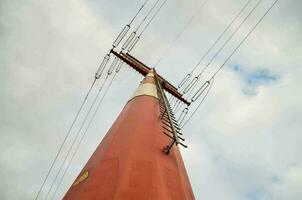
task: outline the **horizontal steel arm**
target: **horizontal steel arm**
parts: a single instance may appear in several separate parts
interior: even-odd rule
[[[113,54],[126,63],[134,69],[144,76],[146,76],[150,70],[152,68],[150,68],[132,56],[130,54],[121,52],[119,53],[118,53],[112,49],[111,52]],[[191,104],[185,99],[184,99],[182,94],[177,91],[177,88],[176,88],[170,83],[162,77],[163,76],[158,75],[159,80],[163,83],[163,89],[165,90],[184,103],[189,106]]]

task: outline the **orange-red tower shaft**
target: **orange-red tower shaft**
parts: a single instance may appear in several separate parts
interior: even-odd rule
[[[163,134],[163,129],[161,125],[159,100],[158,100],[154,77],[151,71],[144,79],[135,93],[126,105],[100,144],[83,169],[78,177],[65,195],[64,200],[149,200],[192,200],[194,197],[186,171],[178,146],[174,145],[171,151],[168,155],[163,152],[163,148],[172,140]]]

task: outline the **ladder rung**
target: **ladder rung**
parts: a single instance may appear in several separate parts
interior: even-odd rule
[[[188,147],[188,146],[180,142],[179,144],[186,148]]]
[[[173,134],[173,131],[172,130],[167,128],[168,127],[162,126],[163,128]],[[169,126],[169,128],[170,128],[170,127]]]
[[[168,122],[162,121],[162,123],[170,127],[171,129],[171,124],[166,123]]]
[[[163,132],[164,134],[172,139],[174,139],[172,136],[165,132]]]

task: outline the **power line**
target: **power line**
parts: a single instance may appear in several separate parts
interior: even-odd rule
[[[98,103],[96,108],[87,126],[78,143],[72,155],[70,160],[69,160],[68,164],[61,177],[51,198],[52,200],[55,197],[65,177],[68,170],[69,169],[74,158],[79,149],[80,146],[88,131],[99,109],[102,104],[102,103],[108,92],[110,87],[111,87],[112,83],[119,71],[120,70],[116,71],[109,83],[103,95]]]
[[[145,0],[145,1],[141,7],[140,7],[138,11],[132,19],[129,24],[130,26],[132,24],[135,19],[139,14],[144,7],[149,1],[150,0]]]
[[[35,195],[35,200],[37,200],[41,193],[45,185],[46,181],[47,181],[54,166],[57,161],[58,158],[61,153],[66,142],[76,121],[77,120],[80,113],[81,112],[83,107],[87,100],[89,95],[90,95],[91,91],[95,84],[97,79],[95,78],[88,91],[77,113],[71,124],[70,128],[68,129],[67,133],[64,138],[54,159],[52,162],[50,167],[42,183],[36,196]]]
[[[68,151],[64,159],[64,160],[60,166],[59,170],[55,177],[47,194],[46,199],[47,199],[58,177],[67,159],[70,154],[73,147],[88,117],[98,98],[98,97],[102,90],[108,78],[112,73],[114,69],[115,69],[118,64],[118,59],[119,58],[115,57],[112,63],[107,72],[107,75],[103,82],[102,84],[101,82],[101,86],[91,106],[90,107],[88,112],[87,112],[81,125],[80,128],[76,134],[76,135],[72,143],[72,144],[68,150]]]
[[[150,0],[145,0],[145,1],[139,9],[138,11],[130,21],[122,30],[115,40],[112,45],[114,49],[115,48],[120,44],[120,43],[128,32],[131,27],[132,24],[142,10],[148,2]]]
[[[140,39],[142,35],[150,25],[151,23],[159,13],[165,4],[166,4],[167,0],[164,0],[162,3],[153,15],[149,21],[145,26],[138,36],[135,37],[136,33],[137,32],[133,32],[132,35],[132,39],[131,36],[127,39],[130,39],[129,42],[123,50],[127,49],[128,52],[132,51],[132,50],[136,45]],[[157,0],[156,4],[160,1],[158,0]]]
[[[84,120],[81,125],[80,128],[76,134],[76,135],[70,147],[69,148],[67,153],[62,163],[59,168],[59,170],[56,175],[51,185],[51,186],[48,191],[45,199],[48,199],[50,193],[61,171],[66,161],[68,156],[69,156],[77,138],[78,138],[79,135],[92,109],[92,108],[96,102],[97,99],[99,95],[102,90],[104,84],[108,78],[109,76],[109,74],[107,74],[107,75],[103,83],[102,83],[100,88],[92,104],[89,109],[89,110],[86,114],[84,118]]]
[[[96,81],[100,77],[96,77],[93,82],[73,121],[59,149],[44,180],[35,198],[37,200],[42,191],[45,184],[48,179],[53,168],[58,158],[62,151],[64,145],[65,145],[66,141],[69,136],[72,129],[84,105],[91,91],[94,86]],[[269,12],[278,1],[279,0],[275,0],[271,6],[260,19],[239,44],[228,57],[225,61],[220,67],[213,75],[210,80],[212,80],[210,86],[210,87],[205,96],[200,103],[197,108],[185,123],[183,126],[190,120],[206,97],[212,86],[214,78],[228,61],[235,53],[246,40],[255,29],[258,25]],[[204,70],[209,66],[216,57],[222,50],[235,34],[246,20],[263,0],[260,0],[245,19],[241,23],[228,39],[216,53],[212,58],[205,68],[199,73],[198,78]],[[142,31],[139,35],[139,38],[154,19],[167,1],[168,0],[164,0],[159,8],[146,25]],[[85,117],[84,121],[81,126],[79,133],[82,129],[83,125],[84,125],[91,110],[94,105],[97,98],[99,94],[101,89],[100,89],[98,94],[96,98]],[[148,1],[146,0],[145,2],[138,12],[130,22],[129,25],[131,24]],[[60,169],[47,195],[46,199],[47,199],[55,181],[60,172]],[[214,45],[215,46],[225,32],[229,27],[223,32],[223,34],[219,36]],[[101,86],[102,89],[109,75],[108,73],[104,82]],[[105,93],[106,94],[116,74],[115,74],[107,89]],[[194,71],[204,58],[202,57],[201,61],[195,67],[191,73]],[[72,149],[74,143],[78,136],[78,132],[76,138],[72,144],[70,149]],[[180,37],[183,31],[175,38]],[[231,24],[235,21],[236,17],[235,17]],[[63,166],[66,160],[65,160],[61,166]],[[88,129],[86,129],[84,133],[85,134]],[[137,30],[142,26],[140,25]],[[246,3],[248,4],[251,0]],[[152,10],[148,12],[151,13]],[[67,152],[67,157],[69,154]],[[147,17],[146,15],[145,21]],[[90,126],[90,122],[88,126]],[[208,54],[209,52],[205,53]],[[239,15],[240,15],[242,10]],[[210,50],[211,52],[211,47]]]
[[[141,32],[140,35],[141,36],[146,30],[150,25],[153,20],[154,20],[161,10],[165,4],[166,4],[167,0],[164,0],[160,6],[154,14],[149,21],[145,26]]]
[[[99,67],[95,75],[95,76],[94,80],[89,89],[78,111],[74,119],[73,120],[71,125],[68,131],[63,140],[62,144],[61,144],[57,153],[53,161],[52,162],[50,167],[42,183],[36,196],[35,195],[35,200],[37,200],[39,197],[45,185],[45,184],[49,177],[53,169],[56,162],[57,162],[58,158],[62,151],[64,146],[66,143],[67,139],[69,136],[74,125],[88,98],[96,82],[101,76],[110,58],[110,54],[107,54],[104,58]],[[147,0],[142,7],[146,4],[148,0]]]
[[[170,51],[172,48],[180,38],[185,31],[197,16],[208,0],[206,0],[202,2],[194,13],[190,18],[185,25],[181,30],[176,36],[173,41],[172,41],[168,47],[161,56],[158,60],[154,66],[156,67],[162,60]]]
[[[246,40],[250,35],[256,28],[264,18],[270,11],[275,5],[279,0],[275,0],[274,2],[264,14],[258,21],[254,26],[243,39],[238,45],[232,52],[229,56],[216,72],[215,72],[211,78],[214,78],[217,74],[224,66],[235,53]]]
[[[137,33],[140,28],[144,23],[155,8],[158,4],[160,1],[161,0],[157,0],[149,10],[148,12],[137,27],[130,35],[124,43],[122,47],[122,50],[124,50],[128,49],[129,45],[133,43],[134,39],[135,38]],[[137,36],[137,37],[141,37],[139,36],[141,35]],[[132,44],[131,46],[133,46]]]
[[[202,74],[211,64],[214,60],[224,48],[234,36],[246,21],[255,10],[260,4],[263,0],[259,0],[256,4],[248,14],[243,20],[232,33],[218,50],[212,57],[205,67],[201,70],[197,76],[188,84],[184,90],[184,93],[186,93],[190,91],[193,87],[194,86],[199,82],[199,79]]]
[[[190,79],[193,73],[205,58],[212,50],[215,47],[225,34],[239,17],[246,8],[250,3],[253,0],[248,0],[243,6],[240,10],[230,22],[226,27],[220,34],[218,37],[205,53],[203,55],[192,69],[182,80],[179,84],[177,89],[181,89],[182,87],[181,93],[182,91],[185,95],[188,91],[188,95],[186,96],[190,96],[192,92],[195,88],[198,81],[199,77],[194,77],[194,79],[189,82],[188,82]],[[180,104],[182,103],[179,101],[177,101],[172,104],[174,104],[173,107],[176,113],[181,107]],[[192,84],[192,88],[187,87]],[[191,88],[191,92],[189,92],[189,91]],[[189,85],[186,84],[189,83]]]
[[[230,28],[239,17],[246,8],[250,3],[253,0],[248,0],[236,15],[223,31],[212,45],[205,53],[198,62],[191,72],[192,74],[195,70],[201,63],[204,59],[209,53],[216,45],[220,40],[223,36]]]
[[[193,112],[191,115],[181,127],[182,128],[187,124],[197,111],[200,106],[204,101],[205,99],[208,95],[209,91],[210,91],[214,81],[215,76],[219,73],[219,72],[225,65],[229,60],[236,52],[241,46],[248,38],[251,34],[261,22],[264,18],[271,10],[276,4],[279,0],[275,0],[265,13],[262,16],[252,28],[241,41],[227,58],[225,61],[211,77],[209,80],[211,83],[209,89],[206,94],[197,107]]]
[[[161,0],[157,0],[151,8],[147,14],[143,19],[139,25],[136,29],[136,31],[135,31],[136,33],[143,24],[152,12],[153,11],[160,1]]]
[[[205,58],[212,50],[218,43],[225,34],[239,17],[246,8],[250,3],[253,0],[248,0],[243,6],[240,10],[227,26],[221,33],[218,37],[210,47],[203,55],[197,63],[193,68],[184,78],[180,83],[178,87],[180,88],[185,85],[187,81],[188,81],[192,74],[197,68]]]
[[[95,78],[87,94],[78,111],[61,145],[52,163],[50,168],[47,173],[46,176],[43,181],[42,185],[41,185],[37,194],[34,199],[37,200],[41,193],[45,185],[46,181],[47,181],[54,166],[57,161],[59,156],[62,151],[64,145],[65,145],[66,141],[69,136],[72,129],[89,95],[96,82],[96,80],[100,78],[104,69],[108,62],[110,58],[110,54],[107,54],[104,58],[99,68],[96,73]],[[130,28],[131,25],[148,2],[150,0],[145,0],[145,1],[138,11],[130,21],[129,24],[124,27],[124,28],[113,43],[113,48],[117,47],[127,33]],[[57,177],[56,175],[56,177],[49,191],[48,191],[46,199],[47,199],[55,181]],[[105,80],[106,81],[108,77],[108,74]],[[84,121],[83,123],[85,123],[86,119],[86,117]],[[157,4],[157,2],[154,6],[154,8]],[[142,23],[146,20],[145,18]],[[60,169],[58,173],[57,176],[60,172]],[[149,11],[150,13],[153,9]],[[155,17],[153,16],[151,20]],[[147,28],[145,27],[143,31]],[[147,17],[148,16],[144,17],[147,18]],[[72,148],[73,144],[71,147]],[[64,161],[63,164],[64,166]]]

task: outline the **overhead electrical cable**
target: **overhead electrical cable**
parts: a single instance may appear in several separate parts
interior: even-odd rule
[[[136,17],[137,17],[144,7],[149,1],[150,0],[145,0],[145,1],[136,14],[132,19],[129,24],[130,26],[132,24]]]
[[[192,69],[183,79],[180,83],[179,82],[178,88],[181,88],[186,85],[186,83],[190,78],[194,72],[205,58],[218,43],[225,34],[239,17],[246,8],[251,2],[253,0],[248,0],[243,6],[240,10],[230,22],[227,26],[221,33],[218,37],[205,53],[203,55]]]
[[[59,155],[60,155],[73,127],[87,99],[91,92],[91,91],[95,84],[97,80],[101,77],[102,73],[106,66],[110,58],[110,54],[107,54],[104,58],[99,67],[95,75],[95,78],[90,88],[75,117],[68,131],[63,140],[62,144],[61,144],[57,153],[54,159],[51,164],[50,168],[47,173],[46,176],[43,181],[36,196],[35,195],[35,200],[37,200],[39,197],[44,187],[47,180],[48,180],[56,162],[57,162]],[[145,6],[148,2],[150,0],[145,0],[145,1],[139,9],[138,11],[130,21],[129,24],[126,25],[113,43],[113,48],[117,47],[130,29],[131,25]]]
[[[187,94],[189,92],[194,90],[200,80],[200,78],[203,73],[211,64],[214,60],[229,42],[240,29],[242,26],[250,16],[260,4],[263,0],[259,0],[255,5],[250,11],[248,14],[241,22],[237,27],[231,34],[218,50],[212,57],[205,67],[200,71],[198,75],[193,78],[182,90],[183,94]],[[228,27],[230,28],[232,24],[240,15],[246,7],[250,2],[249,0],[243,7],[240,11],[239,14],[237,14]],[[177,100],[172,107],[175,112],[176,112],[179,107],[180,109],[181,102],[178,100]],[[190,76],[187,75],[185,78],[188,77],[187,81],[188,79],[189,81]],[[197,68],[195,67],[200,65],[199,64],[194,67]]]
[[[270,11],[275,5],[279,0],[275,0],[274,2],[264,14],[258,21],[254,26],[243,39],[238,45],[232,52],[229,56],[216,72],[215,72],[211,78],[214,78],[217,74],[225,65],[229,60],[241,46],[247,39],[250,35],[256,28],[259,24]]]
[[[205,67],[200,71],[198,75],[194,77],[188,85],[184,89],[183,93],[186,93],[190,91],[193,87],[194,86],[199,82],[199,79],[202,74],[211,64],[214,60],[220,53],[234,36],[251,15],[260,4],[263,0],[259,0],[256,4],[251,10],[248,14],[237,27],[232,33],[218,50],[212,57]]]
[[[102,90],[104,85],[110,74],[107,74],[107,75],[102,84],[101,85],[101,86],[90,107],[84,118],[84,119],[81,125],[79,130],[77,132],[75,137],[72,142],[71,146],[69,148],[67,153],[64,158],[64,159],[59,168],[58,172],[57,172],[55,177],[48,191],[45,199],[47,200],[54,185],[67,159],[70,154],[73,147],[75,143],[75,142],[79,136],[80,133],[90,113],[98,98],[98,97]]]
[[[154,20],[161,10],[168,0],[164,0],[157,10],[156,11],[148,22],[143,29],[140,34],[141,36],[143,34],[150,25],[153,20]]]
[[[90,93],[96,82],[96,80],[100,78],[104,69],[110,58],[110,54],[107,54],[104,59],[99,68],[96,74],[93,82],[72,123],[67,133],[64,138],[62,143],[55,157],[37,194],[34,199],[36,200],[38,199],[54,167],[70,133],[73,128],[76,121]],[[184,127],[193,116],[196,112],[200,105],[204,100],[208,94],[213,84],[214,78],[245,41],[256,28],[258,25],[269,12],[278,1],[279,0],[275,0],[271,6],[259,20],[227,58],[225,61],[212,76],[208,82],[210,82],[209,88],[207,85],[205,85],[198,89],[197,93],[192,96],[192,102],[194,98],[198,99],[207,87],[208,89],[206,94],[199,104],[196,110],[190,116],[188,120],[186,120],[182,127]],[[210,61],[190,83],[184,90],[185,95],[188,91],[192,92],[194,90],[199,78],[206,68],[208,68],[213,61],[237,32],[243,24],[247,19],[254,11],[263,0],[259,0],[255,6],[251,11],[216,53]],[[101,85],[101,87],[88,112],[85,117],[80,129],[77,134],[55,178],[47,194],[46,200],[47,199],[62,169],[61,169],[64,165],[69,154],[72,149],[74,144],[78,137],[78,135],[81,131],[91,111],[94,106],[97,99],[104,85],[110,74],[107,75],[104,81]],[[146,0],[139,10],[118,36],[116,40],[114,41],[113,46],[114,47],[118,46],[129,30],[131,25],[135,19],[149,0]],[[133,48],[143,33],[157,15],[167,0],[164,0],[159,8],[151,18],[144,28],[138,36],[134,35],[129,44],[131,44],[128,50]],[[221,38],[224,33],[223,33],[214,44],[213,48],[218,42]],[[157,0],[157,2],[152,10],[148,12],[150,14],[160,0]],[[185,116],[187,114],[187,110],[183,111]],[[115,74],[109,85],[111,84],[116,74]],[[204,58],[202,58],[200,62],[197,66],[201,63]],[[143,24],[147,17],[147,16],[143,20]],[[195,68],[192,73],[197,69],[196,65]],[[188,74],[184,79],[188,79],[191,77],[187,78]],[[138,30],[142,25],[139,24]],[[212,50],[211,47],[207,54]],[[108,89],[107,87],[105,94],[107,93]],[[136,36],[135,40],[132,39]],[[116,66],[117,62],[113,65]],[[84,133],[86,134],[87,128]],[[246,3],[248,4],[251,0]],[[184,84],[183,81],[180,83]],[[236,18],[235,16],[234,22]],[[195,78],[198,77],[197,80]],[[88,126],[90,126],[90,122]]]
[[[148,22],[144,27],[142,31],[141,31],[139,35],[134,38],[134,36],[132,39],[129,43],[128,52],[132,51],[132,50],[136,45],[140,39],[142,35],[147,29],[150,25],[153,20],[154,20],[161,10],[166,3],[167,1],[168,0],[164,0],[156,11]],[[155,2],[157,3],[160,1]]]
[[[148,2],[150,0],[145,0],[145,1],[141,6],[138,11],[130,21],[122,30],[118,36],[115,40],[112,45],[114,49],[115,48],[120,44],[120,43],[128,32],[131,27],[132,24],[142,10]]]
[[[240,16],[242,13],[251,2],[253,0],[248,0],[243,6],[240,10],[230,22],[226,27],[220,34],[218,37],[205,53],[201,57],[197,63],[192,69],[182,80],[179,84],[177,88],[182,90],[180,90],[180,92],[184,92],[185,95],[187,91],[184,91],[184,90],[187,86],[187,84],[191,77],[194,72],[201,63],[212,50],[215,47],[225,34],[231,27],[234,23]],[[172,106],[175,111],[176,113],[180,107],[181,102],[178,100],[174,101],[175,99],[176,98],[172,98],[173,101],[171,101]],[[190,96],[190,92],[189,94],[186,96]],[[193,89],[195,88],[194,86]],[[193,91],[192,89],[191,91]]]
[[[128,47],[133,41],[133,40],[135,37],[137,33],[140,28],[144,23],[150,15],[152,12],[156,7],[160,1],[161,0],[157,0],[149,10],[147,14],[145,16],[141,21],[137,27],[130,35],[126,41],[124,43],[122,47],[122,50],[126,50]]]
[[[115,72],[106,89],[103,95],[98,103],[96,108],[92,116],[89,121],[87,126],[78,143],[67,165],[61,177],[51,198],[53,200],[55,197],[63,181],[65,176],[69,169],[74,158],[78,151],[80,146],[88,131],[99,109],[102,104],[102,103],[108,92],[110,87],[111,87],[112,83],[117,75],[121,68],[119,67],[118,67]]]
[[[144,23],[150,15],[152,12],[154,10],[161,0],[157,0],[153,5],[149,11],[143,19],[139,25],[136,29],[135,32],[139,32],[138,31],[140,28]]]
[[[70,135],[71,131],[81,112],[92,90],[95,85],[96,81],[100,78],[110,58],[110,56],[108,53],[104,58],[99,67],[96,73],[93,81],[82,103],[76,115],[71,124],[71,125],[66,134],[53,161],[52,162],[50,167],[40,187],[38,192],[35,197],[35,200],[37,200],[39,197],[44,187],[46,182],[48,179],[50,175],[52,170],[53,170],[54,166],[58,159],[59,155],[60,155],[67,140]]]
[[[211,82],[210,87],[208,91],[197,107],[192,114],[181,127],[182,128],[187,124],[194,115],[198,109],[199,107],[203,102],[211,88],[215,77],[219,72],[225,65],[229,60],[237,51],[241,46],[248,38],[254,31],[260,23],[261,23],[264,18],[271,10],[276,4],[279,0],[275,0],[267,10],[257,22],[252,28],[241,41],[231,53],[224,62],[218,69],[211,77],[209,80]]]
[[[182,29],[178,33],[174,39],[169,45],[168,47],[160,57],[157,62],[156,62],[154,66],[158,66],[161,61],[162,61],[164,57],[166,57],[168,53],[169,53],[172,48],[177,42],[185,31],[190,26],[193,21],[198,15],[200,11],[205,5],[208,0],[204,0],[198,7],[191,17],[189,19]]]
[[[60,155],[67,140],[75,123],[78,118],[79,115],[83,108],[83,107],[87,100],[89,95],[90,95],[91,91],[95,84],[97,79],[95,78],[88,91],[81,105],[76,114],[76,115],[73,120],[70,127],[69,128],[63,140],[63,141],[60,146],[58,152],[57,152],[55,157],[51,164],[51,165],[42,183],[36,196],[35,195],[35,200],[37,200],[39,197],[45,185],[45,184],[49,177],[54,166],[58,159],[59,155]]]

